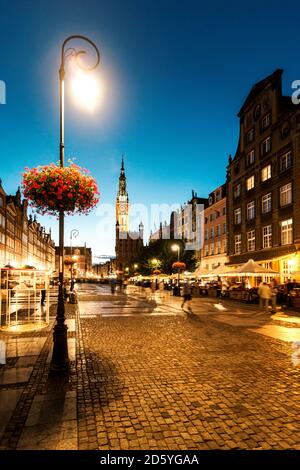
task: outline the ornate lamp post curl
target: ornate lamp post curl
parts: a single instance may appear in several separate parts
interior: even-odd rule
[[[92,71],[97,67],[100,61],[100,53],[95,43],[85,36],[79,35],[72,35],[65,39],[62,45],[61,52],[61,61],[59,70],[60,90],[60,167],[64,168],[64,92],[65,64],[67,59],[73,56],[79,68],[85,71]],[[67,337],[67,327],[65,324],[65,312],[63,291],[64,285],[64,209],[59,209],[59,283],[58,302],[56,320],[53,336],[53,352],[50,370],[53,372],[66,372],[69,367],[69,363]],[[66,49],[66,45],[71,41],[77,39],[81,40],[91,45],[96,54],[96,61],[91,65],[86,66],[80,63],[79,56],[86,54],[86,50],[77,50],[72,47]]]

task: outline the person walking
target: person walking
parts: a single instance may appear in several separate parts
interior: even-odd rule
[[[289,278],[286,284],[287,296],[288,303],[288,307],[292,307],[292,303],[291,292],[294,288],[294,282],[290,281],[292,280],[290,279]]]
[[[115,292],[116,285],[116,281],[113,277],[110,281],[111,293],[114,294]]]
[[[277,309],[277,297],[278,289],[276,279],[272,279],[270,286],[271,290],[271,299],[272,309],[272,313],[276,313]]]
[[[159,286],[159,291],[161,300],[164,296],[164,288],[165,290],[164,282],[162,281],[160,281]]]
[[[258,289],[258,294],[260,298],[260,308],[261,310],[266,312],[267,314],[269,307],[269,301],[271,298],[271,293],[272,295],[271,289],[267,283],[266,282],[262,282],[264,283],[261,283]]]
[[[189,312],[192,312],[191,305],[192,296],[191,295],[191,287],[189,281],[185,281],[183,287],[183,301],[181,305],[181,308],[184,309],[184,306],[187,301],[187,303]]]

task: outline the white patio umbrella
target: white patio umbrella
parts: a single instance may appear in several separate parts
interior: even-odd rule
[[[263,267],[257,263],[252,259],[249,259],[246,263],[241,266],[233,271],[227,273],[227,275],[236,276],[260,276],[264,274],[267,275],[280,275],[280,273],[272,269]]]
[[[211,271],[210,270],[209,275],[210,277],[219,276],[226,276],[228,273],[228,268],[223,265],[219,265]]]
[[[209,271],[207,269],[201,268],[199,268],[201,267],[197,268],[193,274],[193,277],[209,277]]]

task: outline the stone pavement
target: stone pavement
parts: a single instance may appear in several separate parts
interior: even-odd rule
[[[10,337],[8,341],[10,354],[6,365],[0,369],[0,423],[4,423],[0,431],[1,449],[183,449],[300,449],[299,399],[300,395],[300,370],[297,345],[300,328],[293,322],[285,322],[284,313],[275,318],[251,309],[200,299],[193,301],[194,315],[186,315],[180,308],[180,299],[171,297],[146,299],[143,293],[130,288],[127,295],[116,294],[113,299],[107,290],[83,284],[80,288],[78,317],[75,323],[73,306],[68,305],[71,370],[68,379],[49,379],[48,375],[51,352],[51,328],[32,335],[27,334],[26,339],[34,338],[30,347],[22,345],[21,338]],[[76,360],[74,355],[76,335]]]

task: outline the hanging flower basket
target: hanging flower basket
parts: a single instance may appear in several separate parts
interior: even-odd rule
[[[155,269],[153,272],[153,274],[159,275],[160,273],[161,275],[161,271],[159,269]]]
[[[22,186],[24,197],[29,201],[29,205],[42,215],[53,215],[58,216],[60,211],[64,211],[67,215],[76,214],[87,214],[99,203],[99,194],[96,181],[89,173],[88,170],[84,169],[73,163],[63,168],[52,163],[52,164],[44,166],[40,166],[30,169],[26,167],[23,175]]]
[[[74,264],[77,262],[73,259],[69,258],[65,258],[64,260],[64,264],[67,266],[69,266]]]
[[[183,262],[177,262],[179,261],[175,262],[172,264],[172,268],[174,269],[185,270],[186,268],[186,264]]]

